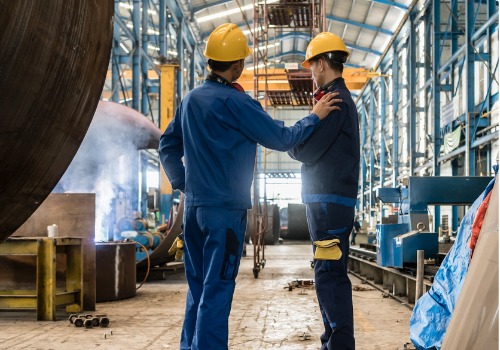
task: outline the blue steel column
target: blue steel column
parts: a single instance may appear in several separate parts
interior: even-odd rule
[[[457,19],[459,18],[458,11],[458,0],[452,0],[452,7],[451,5],[452,13],[452,27],[451,25],[452,30],[451,51],[450,58],[459,50],[458,43],[458,32],[459,28]],[[459,224],[458,215],[458,206],[452,206],[451,230],[455,232],[458,230],[458,222]],[[451,162],[452,172],[452,176],[458,175],[458,160],[454,160]],[[455,74],[451,74],[451,82],[452,90],[455,85]],[[454,72],[456,64],[454,60],[451,64],[451,71]]]
[[[433,71],[432,78],[433,120],[434,120],[433,131],[434,150],[433,159],[433,176],[440,176],[440,168],[439,161],[441,141],[440,136],[440,113],[441,101],[440,103],[441,86],[439,74],[440,60],[441,62],[440,51],[440,42],[441,28],[440,24],[441,20],[440,9],[441,4],[440,1],[435,1],[433,5],[433,26],[434,40],[432,52]],[[434,231],[439,232],[441,218],[440,217],[440,206],[436,205],[434,208]]]
[[[142,152],[139,157],[140,161],[141,180],[140,197],[140,203],[139,203],[143,218],[147,218],[148,211],[147,204],[148,189],[147,186],[147,177],[148,163],[147,159]],[[141,57],[141,61],[140,61],[142,77],[141,82],[141,113],[146,116],[149,114],[149,106],[147,84],[148,86],[148,72],[149,66],[147,60]],[[145,54],[148,53],[148,43],[149,39],[148,32],[149,22],[148,24],[149,14],[148,12],[149,8],[149,0],[142,0],[142,7],[141,44],[142,50]]]
[[[497,70],[492,73],[495,74],[498,70],[498,66],[499,62],[497,56],[497,63],[493,62],[491,53],[494,49],[492,37],[493,37],[496,25],[497,37],[499,39],[498,32],[498,19],[495,24],[489,26],[486,32],[488,43],[488,60],[488,66],[492,69]],[[487,105],[488,111],[492,111],[493,103],[492,104],[491,89],[494,82],[494,76],[488,73],[488,93],[485,97],[487,100]],[[498,14],[498,2],[494,0],[488,0],[487,17],[487,21],[491,18],[496,14]],[[492,154],[492,145],[490,144],[487,148],[487,166],[486,168],[488,173],[493,173],[492,164],[497,164],[493,158],[497,156]],[[496,66],[496,68],[492,68]],[[498,47],[498,41],[497,44]]]
[[[165,32],[167,22],[166,19],[166,0],[160,0],[159,3],[159,54],[165,57],[166,55],[166,45]]]
[[[132,67],[132,108],[140,112],[139,100],[140,102],[140,63],[141,59],[140,50],[140,8],[140,0],[133,0],[133,11],[132,16],[134,39],[133,37],[134,46],[133,44]]]
[[[195,45],[191,54],[189,74],[189,88],[191,91],[194,87],[195,79],[195,59],[196,45]]]
[[[457,232],[458,228],[459,221],[458,218],[458,206],[452,206],[451,231],[452,230],[453,232]],[[452,176],[458,176],[458,158],[456,158],[452,160]]]
[[[452,15],[451,22],[452,37],[451,42],[451,52],[450,57],[454,55],[458,50],[458,35],[459,29],[457,19],[459,18],[458,7],[458,0],[452,0],[451,3],[451,11],[452,9],[451,17]],[[452,71],[454,71],[454,65],[453,63],[453,67]]]
[[[392,74],[392,107],[393,129],[392,152],[393,166],[392,179],[393,187],[397,187],[398,183],[399,169],[399,129],[398,120],[399,98],[399,76],[398,55],[397,48],[398,42],[395,40],[393,44],[393,51]]]
[[[119,59],[120,55],[119,42],[115,37],[113,40],[113,47],[111,63],[112,69],[112,92],[111,100],[115,102],[119,102],[119,90],[118,86],[120,77],[119,74]],[[117,31],[116,27],[117,25],[115,21],[115,34]]]
[[[466,1],[466,19],[465,24],[466,28],[465,43],[465,79],[465,91],[463,97],[465,101],[465,112],[466,122],[468,125],[468,139],[470,143],[465,145],[470,149],[466,149],[466,176],[474,176],[476,172],[475,170],[476,156],[476,149],[471,146],[471,141],[473,140],[473,136],[475,123],[474,106],[475,108],[474,73],[474,63],[475,59],[474,54],[474,49],[472,45],[472,37],[474,33],[474,1]]]
[[[183,37],[184,19],[182,19],[182,23],[179,26],[177,33],[177,50],[178,56],[177,56],[179,63],[179,68],[177,72],[177,99],[182,99],[183,93],[184,81],[183,77],[184,61],[183,55],[184,47]]]
[[[141,61],[142,78],[142,82],[141,111],[146,117],[149,113],[148,85],[148,72],[149,66],[147,60],[143,59]],[[142,0],[142,48],[144,53],[148,53],[148,49],[149,35],[148,31],[149,23],[149,0]]]
[[[366,128],[367,124],[366,117],[366,111],[363,99],[363,96],[361,96],[361,138],[360,143],[361,143],[360,147],[361,153],[361,188],[360,192],[361,196],[361,209],[364,213],[366,206],[365,198],[366,180],[366,174],[367,170],[366,163],[365,149],[366,133]]]
[[[386,117],[386,89],[385,78],[381,76],[380,85],[380,102],[381,106],[380,117],[380,188],[384,187],[385,177],[385,171],[386,155],[384,129]]]
[[[148,217],[148,200],[147,202],[148,196],[147,176],[148,168],[148,160],[147,156],[144,151],[139,153],[141,181],[141,185],[140,192],[141,190],[140,202],[139,204],[143,219]]]
[[[114,24],[113,39],[113,46],[111,62],[112,80],[111,88],[113,93],[112,92],[111,100],[115,102],[119,102],[119,90],[118,86],[120,77],[119,74],[119,67],[120,49],[119,45],[120,41],[119,34],[119,27],[117,22],[115,20]],[[118,13],[118,9],[119,3],[115,1],[115,13]]]
[[[373,209],[375,206],[374,197],[373,190],[374,192],[375,172],[375,165],[374,142],[374,137],[375,115],[375,102],[374,93],[375,93],[373,84],[370,83],[370,145],[369,143],[370,149],[370,174],[369,195],[370,217],[373,217]]]
[[[428,55],[432,55],[432,40],[433,42],[432,33],[434,32],[432,28],[432,10],[429,6],[425,11],[425,16],[423,17],[424,25],[424,34],[423,32],[424,40],[424,60],[423,64],[424,68],[424,89],[423,89],[425,104],[424,109],[425,107],[424,119],[425,117],[425,131],[427,135],[432,134],[432,130],[433,124],[428,122],[429,118],[427,117],[432,114],[432,98],[426,98],[427,96],[432,95],[432,85],[428,86],[427,85],[428,82],[432,82],[432,63],[431,59],[427,59]],[[423,153],[427,157],[427,146]]]
[[[408,149],[407,149],[409,160],[409,175],[413,177],[415,168],[416,130],[416,108],[415,104],[416,86],[416,43],[415,18],[416,14],[412,9],[409,18],[410,27],[407,47],[408,53],[407,57],[408,81],[408,95],[409,99],[408,120],[408,126],[407,130],[409,133]]]

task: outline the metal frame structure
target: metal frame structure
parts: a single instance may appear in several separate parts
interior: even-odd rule
[[[111,80],[106,83],[102,98],[126,105],[142,113],[164,131],[169,121],[167,118],[161,118],[160,110],[165,109],[172,111],[184,95],[195,86],[198,77],[203,76],[205,64],[201,51],[201,38],[196,26],[190,20],[192,11],[189,1],[147,0],[115,0],[115,17],[112,54],[110,64]],[[143,152],[140,156],[141,181],[137,183],[139,203],[137,210],[141,210],[144,217],[147,213],[147,200],[146,173],[151,164],[159,168],[159,163],[155,153]],[[165,84],[170,88],[174,86],[173,98],[160,99],[160,78],[163,65],[176,66],[174,79],[177,84]],[[168,218],[170,209],[171,189],[167,186],[160,186],[169,193],[162,193],[162,198],[166,195],[168,200],[163,200],[159,211]],[[171,106],[162,105],[162,101],[173,105]],[[162,182],[167,181],[163,176]]]
[[[408,9],[406,19],[393,37],[391,47],[380,59],[371,83],[367,84],[357,99],[357,105],[361,120],[361,139],[362,159],[358,210],[373,218],[377,210],[373,195],[376,188],[387,186],[396,187],[402,178],[408,176],[440,176],[444,162],[451,162],[451,175],[491,175],[491,143],[498,139],[498,121],[491,117],[498,114],[498,109],[493,107],[498,99],[498,53],[494,47],[496,41],[498,46],[498,6],[494,0],[472,1],[444,0],[438,1],[414,1]],[[464,133],[457,148],[445,154],[442,147],[447,134],[459,127]],[[458,223],[457,207],[453,207],[452,229],[456,230]],[[440,208],[435,206],[435,230],[439,230]]]
[[[275,73],[268,70],[268,66],[277,66],[269,61],[270,56],[276,57],[276,53],[270,52],[269,47],[278,44],[285,37],[303,37],[307,40],[322,31],[326,20],[325,16],[324,1],[320,0],[284,0],[277,3],[271,2],[254,0],[253,37],[253,46],[254,98],[262,101],[263,108],[267,111],[269,102],[275,105],[304,106],[309,107],[312,103],[313,82],[309,71],[285,70],[286,77],[290,85],[290,91],[271,91],[269,85],[269,79],[278,75],[283,77],[283,72]],[[257,279],[260,269],[265,267],[265,235],[268,225],[268,206],[266,192],[266,152],[262,146],[258,146],[254,176],[253,211],[254,233],[253,237],[254,259],[253,276]],[[263,182],[264,194],[261,199],[260,183]]]
[[[115,2],[115,26],[112,57],[110,63],[112,75],[110,100],[128,105],[139,111],[159,125],[158,106],[153,106],[151,99],[158,99],[160,71],[157,66],[166,63],[177,64],[179,68],[177,78],[176,100],[179,101],[184,94],[195,86],[196,76],[202,75],[205,67],[204,59],[201,53],[201,37],[197,32],[195,26],[190,24],[190,11],[188,2],[160,0],[124,0]]]

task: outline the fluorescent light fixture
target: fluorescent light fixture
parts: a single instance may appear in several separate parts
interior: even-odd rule
[[[256,50],[261,50],[267,48],[271,48],[279,45],[281,43],[273,43],[275,44],[264,45],[256,48]]]
[[[251,30],[247,29],[248,30],[244,30],[243,33],[245,35],[249,35],[251,32]],[[255,30],[258,32],[262,31],[264,29],[261,27],[259,27]]]
[[[125,8],[125,9],[129,9],[131,10],[133,9],[133,5],[124,3],[119,3],[119,6]]]
[[[245,69],[249,70],[254,70],[255,68],[259,69],[257,68],[263,68],[265,66],[262,62],[262,64],[258,64],[256,67],[252,66]],[[265,65],[268,66],[269,66],[274,63],[273,62],[269,62]],[[277,63],[278,63],[278,61],[274,62]]]
[[[197,18],[197,22],[200,23],[208,21],[233,14],[252,9],[253,8],[253,4],[249,4],[251,5],[246,5],[239,8],[239,7],[220,12],[213,14]],[[278,0],[270,0],[265,3],[269,4],[278,2]]]
[[[150,28],[148,28],[148,35],[160,35],[160,32],[158,31],[156,31]],[[126,28],[127,27],[131,29],[133,29],[133,24],[129,22],[129,23],[126,24]],[[142,33],[142,26],[139,28]]]
[[[131,10],[133,10],[133,5],[124,3],[119,3],[119,6],[126,9]],[[157,12],[154,10],[152,10],[148,9],[148,13],[153,15],[157,15]],[[140,10],[142,11],[142,6]]]
[[[148,44],[148,48],[153,50],[157,51],[161,50],[159,48],[151,44]]]

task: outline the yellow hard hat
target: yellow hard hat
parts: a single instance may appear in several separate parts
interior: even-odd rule
[[[246,36],[243,33],[238,27],[238,26],[232,23],[227,23],[219,26],[211,33],[207,41],[205,50],[203,51],[204,56],[215,61],[226,62],[236,61],[245,58],[251,54],[252,50],[248,45]]]
[[[305,68],[310,68],[309,60],[320,54],[335,51],[341,51],[346,53],[348,58],[349,52],[343,40],[338,36],[332,33],[328,32],[322,32],[312,39],[307,48],[305,57],[305,61],[301,65]]]

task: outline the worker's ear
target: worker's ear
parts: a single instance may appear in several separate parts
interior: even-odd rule
[[[240,61],[236,61],[231,67],[231,68],[233,72],[234,80],[238,79],[241,75],[244,68],[244,60],[238,60]]]
[[[243,70],[244,66],[244,60],[240,60],[236,61],[233,65],[233,67],[236,71]]]

